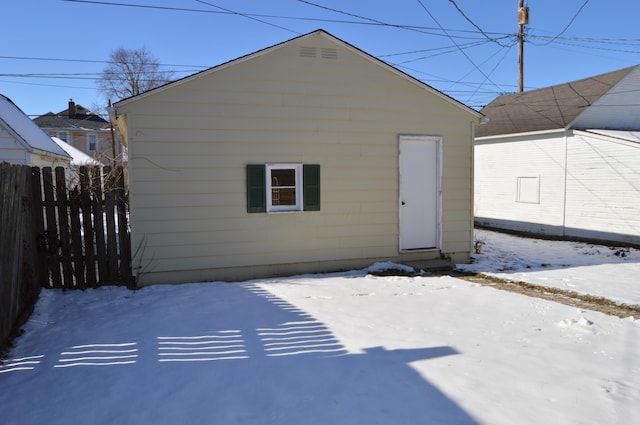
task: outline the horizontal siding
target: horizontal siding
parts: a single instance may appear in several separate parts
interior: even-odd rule
[[[401,258],[398,249],[398,136],[402,134],[442,135],[444,142],[443,167],[443,248],[447,244],[468,253],[471,228],[471,134],[473,117],[467,112],[347,50],[339,49],[338,61],[297,57],[298,48],[294,44],[119,107],[118,114],[126,114],[129,142],[132,248],[142,247],[135,265],[156,272],[231,267],[334,261],[362,258]],[[287,214],[246,214],[245,173],[246,163],[293,162],[321,164],[321,211]]]
[[[28,159],[29,155],[24,146],[17,141],[4,127],[0,127],[0,162],[7,162],[16,165],[28,165]]]
[[[547,139],[541,138],[530,140],[516,139],[475,142],[475,200],[474,213],[476,217],[484,219],[519,222],[524,223],[537,223],[552,226],[561,226],[563,222],[565,147],[564,137],[552,137]],[[517,202],[517,185],[518,177],[538,177],[540,186],[540,203]],[[528,230],[522,227],[517,230]]]
[[[566,226],[569,232],[577,236],[584,236],[592,232],[596,232],[635,236],[640,243],[640,144],[620,142],[582,136],[573,137],[569,145]]]

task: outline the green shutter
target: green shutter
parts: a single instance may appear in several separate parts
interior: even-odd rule
[[[320,211],[320,165],[314,164],[303,164],[303,210],[308,211]]]
[[[265,171],[265,164],[248,164],[246,168],[247,182],[247,213],[253,213],[266,212],[266,194]]]

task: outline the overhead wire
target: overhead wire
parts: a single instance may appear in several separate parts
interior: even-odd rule
[[[490,77],[515,44],[506,44],[502,41],[513,38],[513,34],[486,32],[468,16],[454,0],[449,0],[466,21],[473,26],[474,30],[446,29],[436,19],[421,0],[417,0],[420,5],[438,26],[407,25],[391,23],[359,14],[333,8],[308,0],[295,0],[301,3],[354,19],[338,19],[270,14],[244,13],[221,7],[209,1],[195,0],[197,2],[210,7],[210,9],[137,4],[124,2],[89,0],[62,0],[68,2],[110,6],[162,10],[172,12],[205,13],[221,15],[235,15],[277,28],[298,34],[295,30],[269,22],[277,19],[332,23],[348,25],[362,25],[386,27],[412,31],[430,35],[448,38],[454,45],[422,50],[422,53],[433,52],[433,54],[407,59],[392,65],[416,72],[422,71],[409,68],[405,64],[459,51],[485,79],[480,83],[472,83],[473,93],[479,93],[483,90],[487,93],[504,93],[504,85],[497,85]],[[588,44],[600,44],[637,46],[640,40],[628,39],[603,39],[568,37],[564,35],[588,4],[589,0],[585,1],[561,32],[553,36],[529,34],[529,39],[548,40],[543,44],[532,43],[544,46],[552,43],[570,45],[581,48],[590,48],[629,53],[639,53],[637,51],[588,46]],[[505,50],[504,55],[489,73],[485,73],[465,51],[473,47],[482,45],[488,42],[496,43]],[[100,61],[46,58],[24,58],[0,56],[0,59],[23,59],[97,63],[110,63],[107,61]],[[388,58],[421,53],[421,51],[411,51],[377,56]],[[41,78],[66,78],[64,73],[45,75]],[[445,80],[454,85],[465,85],[462,81]],[[482,88],[488,84],[492,85],[498,90],[494,91]],[[197,67],[190,65],[162,65],[177,67]],[[28,78],[39,78],[37,74],[30,74]],[[468,43],[463,43],[458,40],[473,40]],[[496,56],[497,51],[486,60]],[[453,92],[451,87],[444,92]],[[584,45],[570,43],[586,43]]]
[[[501,88],[497,84],[493,82],[490,78],[470,57],[464,50],[459,47],[457,42],[452,38],[450,36],[450,40],[455,44],[458,49],[469,62],[473,65],[475,69],[485,77],[487,81],[494,85],[497,88]],[[424,4],[421,0],[416,0],[422,8],[440,28],[442,28],[444,32],[448,35],[447,32]]]
[[[490,41],[495,43],[503,47],[510,47],[506,45],[504,45],[498,41],[498,39],[489,36],[483,29],[467,16],[463,10],[458,5],[455,0],[449,0],[450,2],[463,17],[466,20],[473,26],[484,36]]]
[[[228,9],[222,7],[203,0],[194,0],[197,2],[203,4],[231,13],[231,14],[240,16],[254,21],[274,27],[280,29],[299,35],[301,34],[300,32],[266,21],[250,15],[248,14],[242,13]]]
[[[449,29],[449,36],[443,34],[441,28],[412,25],[387,23],[362,16],[360,21],[322,18],[266,14],[246,13],[242,13],[241,16],[250,17],[291,20],[332,23],[351,25],[381,26],[392,27],[400,29],[415,30],[427,34],[445,37],[454,37],[464,39],[478,39],[478,37],[454,36],[450,33],[475,34],[477,32],[469,30]],[[112,2],[92,0],[60,0],[67,2],[92,4],[97,5],[126,7],[186,12],[201,13],[208,13],[226,15],[236,15],[240,13],[231,11],[172,7],[149,5],[143,5],[130,3]],[[508,38],[511,35],[504,33],[495,33],[496,39]],[[349,14],[350,13],[341,11],[335,9],[337,13]],[[317,7],[326,8],[321,5],[317,5]],[[311,5],[311,1],[306,3]]]
[[[585,7],[586,7],[590,0],[585,0],[581,7],[578,10],[575,14],[570,20],[569,22],[561,32],[545,44],[543,45],[548,45],[552,43],[559,37],[563,35],[569,28],[577,18]]]

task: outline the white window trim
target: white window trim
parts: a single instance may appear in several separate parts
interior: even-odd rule
[[[303,211],[302,194],[303,189],[302,180],[302,163],[269,163],[265,165],[266,179],[266,212],[269,213],[294,212],[299,212]],[[295,188],[296,198],[295,205],[272,205],[272,193],[271,170],[275,170],[278,169],[295,169],[295,180],[296,184]]]
[[[517,203],[540,204],[540,176],[517,176],[516,201]],[[525,188],[531,190],[533,187],[534,191],[532,192],[526,191]],[[528,183],[525,187],[525,182],[530,182]],[[529,183],[534,183],[533,186]]]
[[[98,152],[99,140],[98,135],[96,134],[87,134],[86,137],[86,147],[88,152]],[[90,139],[91,137],[95,137],[95,149],[92,150],[90,147],[91,141],[90,143]]]

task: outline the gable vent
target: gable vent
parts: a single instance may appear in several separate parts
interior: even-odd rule
[[[322,48],[321,51],[321,57],[324,59],[337,59],[338,53],[337,49],[327,48]]]
[[[314,47],[306,47],[302,46],[304,47],[300,47],[300,56],[302,57],[306,57],[315,58],[317,55],[317,49]]]

